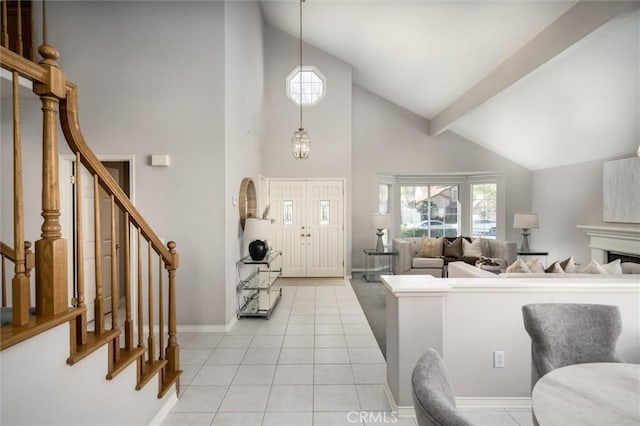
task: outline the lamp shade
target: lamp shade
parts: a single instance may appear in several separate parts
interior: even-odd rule
[[[245,223],[244,235],[244,239],[248,241],[263,240],[261,241],[272,239],[272,222],[268,219],[248,218]]]
[[[390,227],[390,216],[387,214],[375,213],[371,215],[370,227],[373,229],[386,229]]]
[[[514,228],[519,229],[535,229],[539,228],[538,215],[536,214],[524,214],[516,213],[514,216]]]

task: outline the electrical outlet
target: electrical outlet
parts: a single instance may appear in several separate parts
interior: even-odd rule
[[[504,351],[494,351],[493,357],[494,361],[494,368],[504,368],[505,359],[505,355]]]

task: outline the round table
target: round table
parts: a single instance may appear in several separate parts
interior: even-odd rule
[[[568,366],[554,370],[541,378],[534,387],[532,394],[532,408],[534,419],[540,426],[555,425],[640,425],[640,365],[620,363],[588,363]]]

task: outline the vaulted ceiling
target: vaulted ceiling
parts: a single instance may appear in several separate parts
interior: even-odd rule
[[[640,138],[640,18],[637,2],[512,1],[346,0],[307,0],[304,4],[304,41],[352,65],[355,83],[431,121],[431,132],[434,136],[447,129],[533,170],[631,154],[636,151]],[[298,33],[298,1],[262,1],[262,10],[268,23],[296,37]]]

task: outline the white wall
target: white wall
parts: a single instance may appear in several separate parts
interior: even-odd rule
[[[295,130],[299,127],[299,108],[285,94],[285,78],[299,63],[299,39],[290,36],[266,24],[265,29],[265,92],[266,96],[265,136],[262,147],[262,174],[269,178],[346,178],[345,199],[346,208],[345,229],[346,243],[345,260],[347,273],[351,268],[351,176],[352,172],[351,163],[352,149],[351,142],[352,120],[351,92],[352,84],[352,71],[350,65],[311,46],[305,44],[303,50],[304,65],[315,65],[326,78],[326,95],[317,105],[304,108],[303,117],[304,126],[311,136],[311,153],[309,159],[302,161],[294,159],[291,153],[291,139]]]
[[[354,84],[353,89],[353,187],[358,189],[353,192],[353,250],[354,266],[360,266],[362,249],[372,247],[375,241],[375,231],[369,228],[369,215],[378,210],[378,174],[413,174],[483,172],[499,172],[503,174],[506,194],[505,221],[506,240],[519,241],[519,233],[512,228],[512,219],[515,212],[528,212],[530,208],[530,171],[451,132],[447,132],[437,137],[428,136],[428,121]]]
[[[0,423],[6,425],[148,425],[162,406],[175,396],[175,389],[170,390],[162,399],[157,399],[158,381],[153,378],[142,390],[136,391],[136,362],[132,364],[112,380],[105,380],[108,358],[106,345],[73,366],[66,365],[66,359],[69,354],[69,324],[65,323],[17,345],[0,352],[2,408],[0,412]]]
[[[230,2],[225,4],[225,197],[216,202],[222,202],[225,207],[225,270],[226,284],[225,288],[226,302],[225,322],[229,322],[235,314],[237,305],[236,298],[236,272],[235,263],[247,251],[242,242],[242,230],[240,226],[238,205],[232,205],[232,198],[238,196],[241,180],[245,177],[252,177],[257,188],[260,168],[260,154],[263,141],[264,125],[263,38],[263,31],[261,10],[257,2]]]
[[[603,198],[602,177],[602,167],[605,160],[599,160],[572,165],[534,171],[532,175],[532,185],[531,189],[532,211],[539,214],[540,229],[531,230],[530,243],[533,248],[549,251],[548,263],[574,255],[575,261],[583,265],[588,264],[591,258],[591,251],[588,246],[589,239],[584,232],[576,228],[577,225],[601,225],[637,227],[637,225],[627,225],[614,223],[605,224],[602,220],[602,202]]]
[[[86,140],[96,154],[136,154],[136,206],[159,236],[176,241],[182,264],[177,272],[178,324],[219,324],[224,322],[226,306],[223,295],[225,280],[225,245],[221,238],[225,231],[225,212],[219,205],[225,197],[224,2],[54,2],[47,6],[49,41],[61,51],[59,62],[69,78],[79,87],[79,119]],[[172,166],[167,168],[149,167],[147,156],[160,153],[171,155]]]

